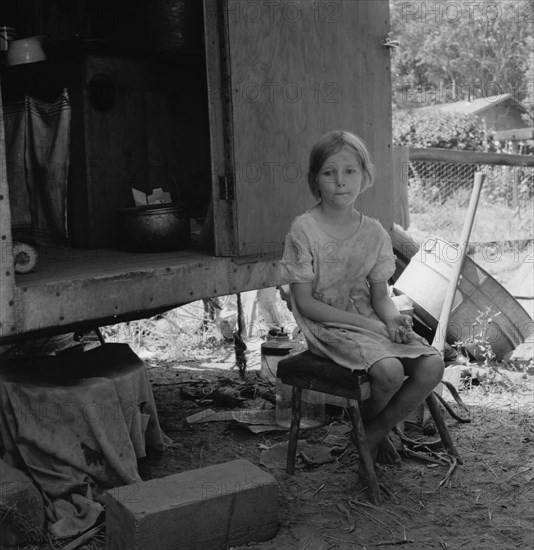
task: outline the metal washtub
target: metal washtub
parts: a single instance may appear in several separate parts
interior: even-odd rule
[[[534,323],[531,317],[510,293],[488,273],[466,255],[464,262],[447,329],[446,339],[449,344],[466,340],[480,333],[483,329],[484,317],[491,317],[492,321],[487,331],[487,340],[491,345],[497,360],[505,359],[514,349],[534,332]],[[433,330],[436,330],[448,284],[455,260],[457,247],[453,244],[436,237],[429,237],[424,243],[394,284],[394,293],[407,295],[414,303],[414,314]]]

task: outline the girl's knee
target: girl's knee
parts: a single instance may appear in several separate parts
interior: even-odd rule
[[[398,359],[392,358],[387,358],[376,362],[369,371],[372,381],[373,392],[379,390],[386,393],[395,393],[403,384],[405,376],[402,364]]]
[[[441,356],[437,355],[433,355],[435,356],[430,356],[431,364],[430,368],[434,374],[436,378],[440,381],[443,377],[445,365],[444,366],[444,361]]]
[[[417,370],[417,375],[426,382],[433,387],[439,383],[442,380],[444,371],[444,362],[440,355],[433,355],[431,356],[427,356],[423,358],[420,366]]]

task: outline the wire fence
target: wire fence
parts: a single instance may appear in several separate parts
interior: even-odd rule
[[[461,214],[468,207],[476,171],[481,171],[486,175],[479,202],[476,218],[476,239],[484,242],[517,241],[528,241],[533,239],[534,213],[534,168],[530,167],[416,160],[408,162],[408,192],[411,222],[420,230],[427,233],[453,238],[458,236]]]
[[[534,193],[534,168],[512,166],[422,161],[414,161],[409,163],[409,186],[420,193],[426,202],[442,204],[458,195],[464,195],[472,190],[475,172],[482,171],[486,176],[482,190],[480,204],[487,202],[491,204],[498,203],[513,208],[517,208],[532,200]]]

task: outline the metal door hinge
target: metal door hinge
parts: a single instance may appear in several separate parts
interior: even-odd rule
[[[392,40],[390,34],[391,33],[388,33],[385,40],[382,42],[382,46],[383,46],[390,49],[390,50],[394,52],[396,50],[400,47],[400,42],[397,40]]]
[[[235,193],[235,184],[233,176],[228,174],[223,176],[219,176],[219,198],[222,200],[227,200],[229,201],[234,199]]]

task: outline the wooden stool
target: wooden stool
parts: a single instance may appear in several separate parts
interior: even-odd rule
[[[328,359],[316,355],[308,350],[281,360],[278,364],[277,376],[283,383],[292,386],[292,418],[289,437],[286,471],[291,476],[294,472],[301,413],[301,396],[303,388],[347,398],[347,409],[352,425],[352,432],[357,445],[363,472],[369,489],[371,499],[374,504],[380,504],[382,500],[372,458],[370,453],[360,412],[359,403],[371,398],[371,377],[363,370],[352,371]],[[444,446],[455,456],[460,464],[462,463],[452,441],[435,396],[431,392],[426,401]]]

